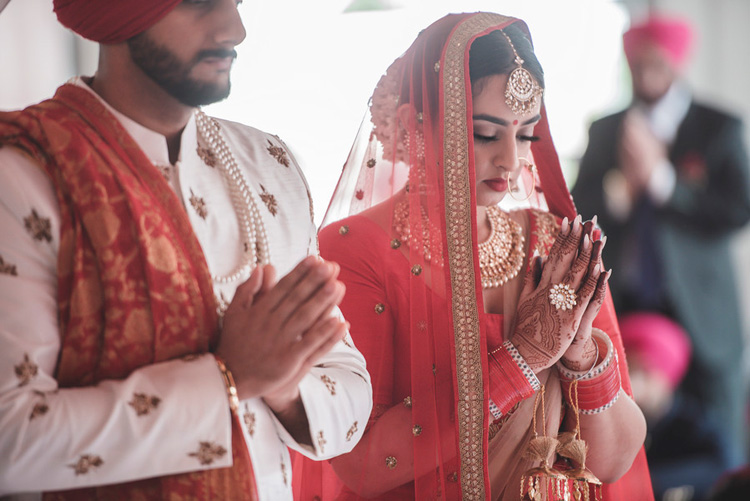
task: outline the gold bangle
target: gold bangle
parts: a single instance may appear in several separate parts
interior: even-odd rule
[[[239,399],[233,375],[221,358],[215,355],[214,355],[218,367],[221,373],[225,386],[226,386],[230,410],[235,413],[239,407]]]

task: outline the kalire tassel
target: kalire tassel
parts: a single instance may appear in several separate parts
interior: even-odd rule
[[[521,477],[520,495],[522,501],[566,501],[570,499],[570,493],[568,487],[568,477],[550,466],[549,458],[553,456],[560,443],[556,438],[546,436],[544,410],[544,386],[542,386],[535,399],[533,415],[533,424],[534,436],[530,441],[524,456],[542,465],[527,470]],[[542,426],[543,432],[542,436],[538,436],[536,420],[537,410],[540,398],[542,411]]]
[[[580,438],[580,424],[577,394],[577,381],[573,381],[570,386],[570,401],[576,416],[576,428],[574,432],[564,432],[558,436],[559,442],[557,448],[558,454],[571,460],[576,468],[564,472],[571,482],[570,489],[572,501],[602,501],[602,483],[591,471],[586,468],[587,446],[586,442]]]

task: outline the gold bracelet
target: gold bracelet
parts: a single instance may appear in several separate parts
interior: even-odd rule
[[[233,375],[221,358],[215,355],[214,356],[218,367],[221,373],[225,386],[226,386],[230,410],[233,412],[237,412],[239,405],[239,399]]]

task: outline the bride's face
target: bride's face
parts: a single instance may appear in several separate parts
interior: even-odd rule
[[[535,124],[540,120],[540,104],[529,114],[521,117],[514,114],[505,102],[505,92],[508,75],[496,75],[487,77],[474,86],[473,105],[474,154],[475,164],[477,205],[482,206],[494,205],[500,202],[509,190],[508,177],[513,184],[518,178],[523,166],[518,157],[529,157],[531,143],[539,138],[533,136]],[[523,197],[523,193],[517,196]]]

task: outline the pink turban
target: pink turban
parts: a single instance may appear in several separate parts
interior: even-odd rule
[[[633,58],[639,49],[649,43],[655,44],[663,50],[675,68],[680,69],[686,61],[692,41],[692,28],[687,22],[675,18],[660,16],[652,16],[645,22],[633,25],[623,36],[624,51],[629,63]]]
[[[93,41],[105,44],[114,44],[123,42],[149,28],[169,13],[182,0],[54,0],[54,11],[61,23],[83,37]]]
[[[688,336],[681,326],[665,316],[654,313],[634,313],[625,316],[619,320],[622,339],[626,354],[631,354],[638,357],[646,369],[656,371],[664,375],[672,388],[676,387],[684,376],[690,360],[691,346]]]

